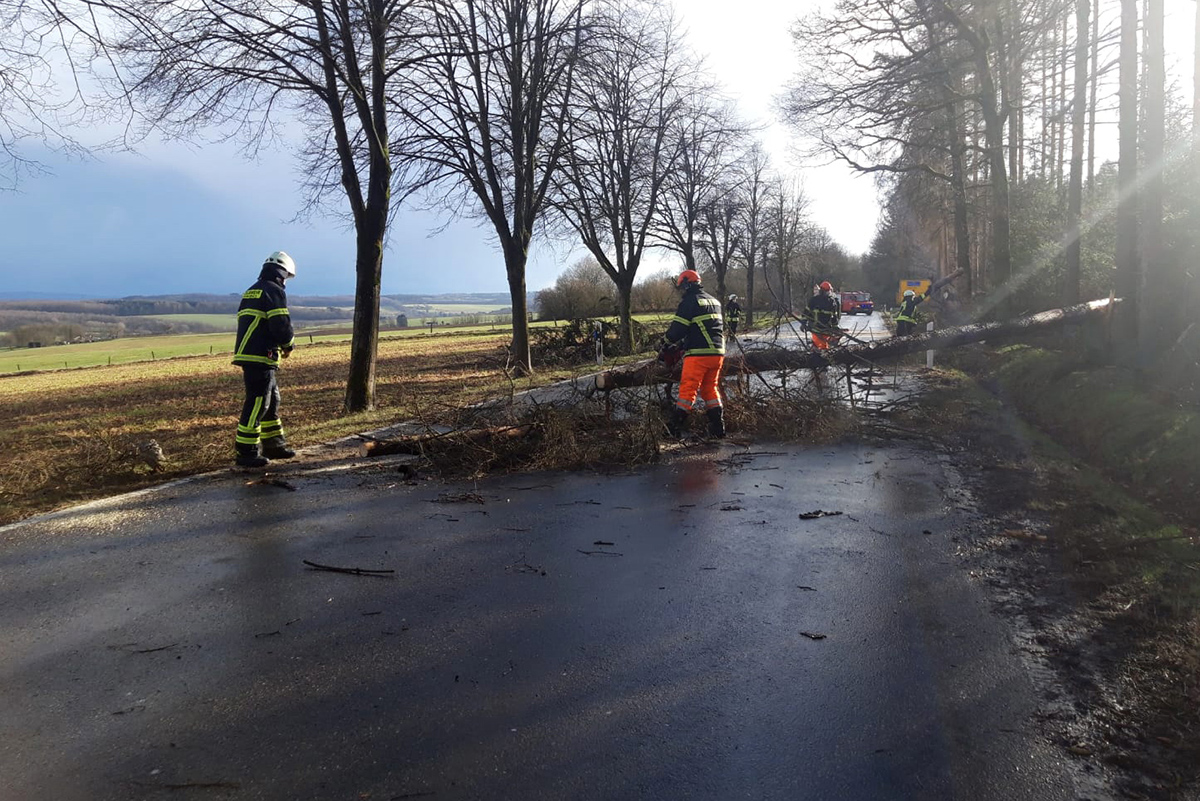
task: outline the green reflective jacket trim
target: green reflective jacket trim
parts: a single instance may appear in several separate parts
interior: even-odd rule
[[[233,360],[233,364],[260,364],[273,367],[278,367],[281,362],[277,359],[270,359],[272,358],[245,354],[237,354]]]
[[[284,308],[279,308],[273,309],[265,313],[265,316],[269,318],[289,314],[288,310],[285,306]]]
[[[713,347],[708,348],[702,348],[692,349],[685,352],[685,356],[718,355],[724,355],[724,350]]]

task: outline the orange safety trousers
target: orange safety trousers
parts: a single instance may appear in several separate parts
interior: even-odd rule
[[[722,404],[719,392],[719,383],[724,359],[722,355],[685,356],[680,380],[677,407],[687,411],[691,410],[698,392],[705,403],[705,409],[720,408]]]

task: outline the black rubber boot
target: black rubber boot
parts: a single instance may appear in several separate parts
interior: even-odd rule
[[[296,454],[294,450],[287,447],[284,437],[280,436],[262,440],[262,455],[270,459],[288,459],[293,458]]]
[[[708,422],[708,432],[711,437],[718,438],[723,438],[726,433],[723,418],[723,407],[709,408],[706,413]]]
[[[667,421],[667,427],[669,435],[673,438],[677,439],[683,436],[686,430],[689,415],[687,411],[675,405],[672,409],[669,417]]]
[[[270,463],[268,459],[261,455],[257,446],[253,447],[238,445],[235,460],[235,465],[240,467],[249,468],[261,468],[266,467]]]

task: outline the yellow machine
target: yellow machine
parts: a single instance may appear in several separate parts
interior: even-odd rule
[[[902,304],[905,291],[912,290],[918,295],[925,294],[929,289],[932,282],[928,279],[907,279],[899,281],[899,289],[896,298],[897,305]]]

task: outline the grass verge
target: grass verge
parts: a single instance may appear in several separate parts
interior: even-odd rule
[[[1195,495],[1200,437],[1195,413],[1139,388],[1136,377],[1111,367],[1088,368],[1063,353],[1013,345],[999,350],[963,349],[953,359],[965,372],[947,368],[934,373],[919,413],[954,448],[974,457],[985,480],[980,493],[991,499],[989,514],[1000,526],[981,548],[1029,562],[1005,578],[1009,565],[992,576],[1005,595],[1028,594],[1022,613],[1037,632],[1035,643],[1075,697],[1074,704],[1048,712],[1046,721],[1075,758],[1121,769],[1120,787],[1130,798],[1192,799],[1200,781],[1200,546]]]

